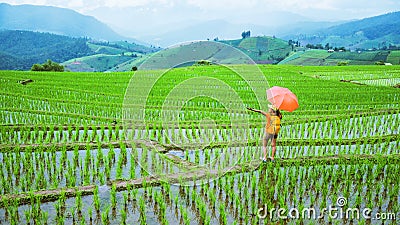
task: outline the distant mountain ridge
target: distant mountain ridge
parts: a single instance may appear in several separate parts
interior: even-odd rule
[[[320,44],[324,45],[328,43],[332,46],[337,47],[344,47],[352,49],[377,49],[388,48],[392,45],[400,46],[400,12],[394,12],[390,13],[345,23],[314,31],[310,33],[294,34],[286,36],[285,39],[299,40],[304,45],[308,43],[313,44]]]
[[[182,42],[194,40],[218,39],[232,39],[239,38],[242,31],[250,30],[253,36],[274,36],[287,40],[298,40],[302,44],[329,44],[334,47],[344,47],[354,49],[382,48],[382,46],[400,45],[400,11],[349,22],[330,22],[306,21],[307,18],[300,17],[296,14],[288,14],[282,11],[278,16],[288,16],[292,19],[290,24],[279,23],[267,16],[263,21],[256,21],[252,24],[235,24],[222,20],[212,20],[198,23],[194,21],[191,25],[155,35],[141,36],[147,41],[165,47]],[[28,5],[11,5],[4,3],[0,3],[0,30],[22,30],[46,32],[75,37],[88,37],[93,39],[110,41],[125,40],[142,44],[144,43],[131,38],[124,37],[115,32],[108,26],[93,17],[84,15],[69,9],[48,6]]]
[[[72,10],[68,9],[49,6],[25,5],[11,5],[4,3],[0,3],[0,30],[22,30],[46,32],[74,37],[89,37],[94,39],[111,41],[124,40],[129,39],[118,34],[105,24],[90,16],[86,16]]]
[[[146,58],[148,54],[160,50],[160,48],[137,45],[135,40],[120,36],[110,28],[93,17],[83,15],[69,9],[46,6],[22,5],[14,6],[0,2],[0,69],[28,70],[35,63],[43,63],[47,58],[70,67],[72,71],[107,71],[128,70],[137,65]],[[292,55],[299,43],[305,47],[307,43],[324,45],[328,43],[330,47],[344,47],[348,49],[379,49],[385,51],[396,50],[400,45],[400,12],[395,12],[351,22],[304,22],[294,21],[290,24],[273,27],[273,22],[266,20],[263,25],[245,24],[234,24],[221,20],[212,20],[202,23],[194,23],[190,26],[160,35],[152,36],[154,42],[158,40],[161,47],[186,41],[214,39],[238,48],[247,54],[257,63],[278,63],[288,56],[294,58],[300,55]],[[334,58],[332,65],[342,58],[347,60],[343,53],[336,54],[325,58],[325,63]],[[238,39],[242,31],[251,31],[251,38]],[[354,63],[375,62],[375,60],[353,60]],[[320,59],[311,54],[316,60],[306,62],[321,64]],[[397,64],[397,56],[392,55],[390,59]],[[221,38],[221,36],[231,36],[231,38]],[[295,42],[297,46],[289,44]]]
[[[331,35],[335,35],[346,36],[353,35],[358,32],[363,32],[366,37],[370,39],[378,38],[389,34],[394,33],[400,35],[400,12],[394,12],[390,13],[372,17],[363,19],[342,24],[335,26],[330,27],[323,31],[326,34]]]
[[[300,22],[296,21],[292,24],[277,26],[267,20],[266,25],[248,24],[234,24],[220,19],[218,20],[211,20],[199,23],[195,23],[189,26],[164,33],[156,35],[143,36],[142,38],[158,45],[166,47],[182,42],[194,40],[204,40],[208,39],[213,40],[214,38],[223,39],[233,39],[240,38],[243,31],[251,31],[252,36],[274,36],[285,39],[286,36],[302,33],[310,33],[332,25],[336,25],[344,22]]]

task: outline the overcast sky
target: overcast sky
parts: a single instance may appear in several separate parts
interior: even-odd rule
[[[167,26],[181,26],[196,22],[218,19],[222,19],[232,23],[249,23],[261,25],[265,25],[266,21],[278,25],[286,23],[292,20],[334,21],[358,19],[374,16],[390,12],[400,11],[400,0],[394,0],[277,0],[70,0],[66,1],[60,0],[5,0],[3,2],[15,5],[22,4],[47,5],[73,9],[83,14],[93,16],[122,33],[131,31],[140,32],[160,31]],[[271,17],[280,17],[275,19]]]

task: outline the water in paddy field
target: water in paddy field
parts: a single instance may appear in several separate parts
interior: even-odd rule
[[[159,187],[139,188],[134,191],[124,191],[116,192],[114,197],[111,188],[106,182],[121,179],[138,179],[152,175],[182,172],[186,169],[201,170],[221,170],[237,164],[259,159],[262,155],[261,142],[264,126],[248,129],[250,130],[212,129],[172,129],[161,131],[156,129],[112,130],[107,129],[60,131],[29,131],[30,138],[26,137],[26,131],[15,130],[10,133],[1,133],[0,141],[7,143],[35,143],[38,136],[52,144],[96,141],[117,142],[126,137],[149,140],[149,136],[161,144],[180,143],[180,149],[174,149],[165,154],[154,151],[151,147],[107,147],[103,148],[89,147],[85,150],[60,148],[48,149],[40,149],[36,152],[0,153],[0,166],[3,184],[0,188],[1,194],[29,192],[28,190],[51,189],[92,184],[99,186],[100,211],[98,214],[94,207],[95,195],[82,196],[82,206],[76,203],[77,197],[66,198],[65,202],[57,201],[40,204],[40,218],[53,225],[63,217],[65,224],[77,224],[83,221],[87,224],[103,224],[105,219],[111,224],[120,224],[125,216],[127,224],[139,224],[140,218],[145,217],[146,224],[161,224],[163,219],[172,224],[184,224],[188,217],[190,224],[205,224],[204,218],[212,224],[220,224],[225,220],[230,224],[263,224],[271,221],[255,219],[257,209],[267,204],[268,207],[280,207],[282,203],[286,208],[305,207],[314,207],[319,214],[324,207],[334,204],[337,198],[346,196],[349,207],[371,208],[373,213],[398,211],[400,201],[397,176],[392,176],[399,173],[398,164],[379,165],[375,164],[307,166],[292,166],[276,168],[268,164],[267,168],[248,173],[226,176],[220,185],[218,179],[202,185],[200,179],[194,189],[193,184],[182,189],[179,185],[171,185],[168,195]],[[358,138],[396,134],[400,133],[398,121],[399,114],[380,116],[374,116],[289,125],[284,125],[279,136],[281,140],[289,139],[312,140]],[[305,156],[320,156],[370,154],[400,154],[398,140],[390,140],[373,143],[325,144],[321,146],[299,141],[297,145],[277,146],[276,158],[293,158]],[[13,224],[17,209],[19,217],[17,224],[26,224],[28,218],[35,214],[35,207],[29,204],[16,208],[10,203],[8,208],[0,208],[0,224]],[[240,144],[232,146],[207,147],[211,143],[229,142],[233,139],[238,140]],[[331,220],[325,215],[321,221],[304,220],[304,224],[326,224]],[[333,220],[333,224],[362,224],[361,221],[343,220]],[[396,220],[385,220],[383,224],[399,223],[398,216]],[[65,209],[57,219],[57,210],[62,206]],[[169,156],[176,156],[176,161],[171,162]],[[176,162],[185,162],[185,166],[178,166]],[[296,221],[289,220],[284,223],[296,224]],[[115,196],[116,201],[115,210],[112,201]],[[247,141],[256,141],[249,145]]]
[[[0,153],[0,158],[2,173],[8,180],[8,189],[2,188],[1,193],[15,193],[27,191],[31,188],[36,189],[43,189],[60,188],[68,186],[80,186],[88,184],[104,185],[108,180],[123,179],[136,179],[156,173],[160,174],[175,173],[180,170],[177,166],[161,157],[161,155],[139,148],[132,149],[127,147],[125,157],[121,152],[120,148],[98,150],[100,149],[58,152],[29,153],[23,152],[17,153],[19,157],[14,153]],[[87,165],[89,165],[89,174],[84,172]],[[42,177],[37,176],[37,170],[41,171]],[[19,171],[16,170],[15,164],[19,164]],[[74,177],[75,182],[71,183],[70,177]],[[31,183],[26,183],[26,179],[30,179]],[[45,186],[41,185],[45,179]],[[98,154],[101,153],[101,162]],[[89,158],[90,163],[86,164]],[[30,160],[28,164],[27,157]],[[10,167],[7,165],[15,165]],[[87,156],[88,153],[91,159]]]
[[[269,166],[260,170],[228,176],[208,182],[197,181],[197,185],[183,186],[173,184],[165,186],[133,189],[128,191],[114,192],[107,186],[98,186],[98,196],[90,195],[81,197],[81,201],[77,201],[76,197],[66,198],[65,202],[60,200],[40,204],[40,214],[47,214],[47,224],[54,224],[58,221],[57,214],[58,209],[64,220],[65,224],[79,223],[84,220],[86,224],[102,224],[106,220],[111,224],[120,224],[125,213],[127,224],[139,224],[140,217],[144,215],[146,224],[161,224],[163,219],[172,224],[184,224],[184,218],[190,218],[190,224],[204,224],[204,217],[212,224],[220,224],[224,219],[230,224],[261,224],[280,221],[276,210],[265,218],[257,218],[256,212],[262,207],[294,209],[299,210],[306,208],[315,208],[315,216],[324,215],[319,219],[303,219],[304,224],[325,224],[330,221],[341,224],[357,224],[368,221],[360,215],[360,219],[331,218],[321,210],[330,206],[338,208],[337,203],[338,198],[345,198],[346,204],[340,207],[344,210],[351,208],[365,209],[370,208],[373,216],[380,212],[390,213],[395,212],[396,218],[383,221],[383,224],[391,224],[399,222],[398,208],[400,203],[399,188],[393,188],[397,181],[392,175],[399,170],[399,165],[392,164],[388,165],[360,164],[359,165],[338,165],[277,167]],[[36,208],[29,204],[18,207],[19,223],[26,224],[26,219]],[[11,212],[6,216],[5,208],[0,208],[0,221],[4,224],[11,224],[10,219]],[[100,201],[100,207],[99,214],[95,208],[94,203],[97,196]],[[295,224],[299,220],[289,219],[284,222],[290,224]],[[206,210],[204,214],[200,209]]]
[[[81,150],[76,149],[68,151],[66,149],[59,151],[52,150],[31,153],[23,152],[16,153],[12,152],[6,153],[0,153],[1,171],[8,185],[4,185],[0,190],[3,194],[50,188],[57,188],[69,186],[80,186],[88,184],[104,185],[108,180],[123,179],[135,179],[154,174],[160,174],[175,173],[182,170],[174,161],[169,161],[168,155],[177,156],[181,161],[188,162],[195,167],[218,170],[253,160],[258,160],[262,155],[261,140],[254,146],[249,146],[201,148],[188,148],[170,151],[165,155],[148,148],[123,148],[112,148]],[[292,158],[308,156],[321,156],[367,154],[399,154],[398,141],[390,141],[371,144],[366,143],[343,145],[331,145],[317,146],[313,145],[277,146],[276,158]],[[270,147],[267,152],[270,154]]]

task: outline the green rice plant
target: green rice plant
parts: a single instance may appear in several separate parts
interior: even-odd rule
[[[127,216],[126,209],[125,207],[122,207],[120,211],[121,219],[120,224],[125,225],[126,223]]]
[[[117,204],[116,195],[116,185],[114,184],[113,183],[110,194],[111,207],[114,211],[116,208],[116,202]]]
[[[83,192],[79,191],[76,193],[75,202],[75,206],[78,213],[81,213],[82,209],[82,193]]]
[[[93,202],[95,209],[98,215],[100,212],[100,200],[99,195],[98,186],[95,186],[93,194],[93,201],[95,202]]]
[[[135,172],[136,166],[136,161],[135,154],[133,153],[131,154],[130,155],[130,179],[134,179],[136,176],[136,170]],[[132,150],[137,154],[136,148],[135,150]]]
[[[56,224],[59,225],[64,225],[65,223],[65,219],[64,215],[62,215],[56,218]]]
[[[71,187],[76,185],[76,176],[74,167],[72,166],[70,162],[69,162],[67,167],[66,184],[67,187]]]
[[[26,223],[29,224],[30,224],[31,218],[31,211],[32,210],[28,209],[24,211],[25,219]]]
[[[19,220],[18,207],[18,200],[16,199],[11,202],[11,206],[7,207],[5,211],[7,211],[7,215],[11,224],[18,224]]]
[[[83,126],[83,131],[82,135],[80,134],[79,133],[78,140],[80,142],[87,142],[85,141],[88,135],[88,126],[89,125],[85,124]]]
[[[97,155],[96,153],[97,157],[97,165],[96,167],[98,173],[99,171],[100,166],[102,166],[104,165],[104,157],[103,152],[101,146],[98,146],[97,151]]]
[[[105,176],[107,180],[110,180],[110,177],[111,169],[109,165],[110,165],[109,160],[108,158],[104,158],[104,170]]]
[[[182,207],[181,205],[180,209],[181,215],[182,213],[183,220],[185,225],[189,225],[190,224],[190,220],[187,209]]]
[[[122,178],[123,166],[124,162],[124,158],[120,155],[118,159],[117,165],[116,168],[116,179],[120,179]]]
[[[139,221],[141,225],[145,225],[146,223],[146,215],[145,213],[146,205],[144,200],[141,195],[139,198],[139,211],[140,215],[139,217]]]
[[[86,221],[84,217],[81,217],[80,219],[80,223],[79,221],[80,225],[85,225],[86,223]]]
[[[77,146],[74,146],[74,151],[73,149],[74,154],[73,156],[73,160],[75,167],[78,167],[79,159],[79,146],[75,145]]]
[[[105,208],[104,212],[101,213],[101,216],[102,224],[106,225],[110,224],[110,220],[109,215],[110,207],[106,207],[106,210]]]
[[[76,218],[75,220],[76,215],[75,211],[76,211],[75,207],[71,207],[70,209],[69,207],[69,215],[73,216],[72,217],[72,223],[75,224],[76,222]]]
[[[109,162],[108,166],[111,167],[111,165],[115,163],[115,154],[114,147],[110,142],[109,146],[108,157],[109,161],[107,162]]]
[[[110,130],[111,134],[111,140],[113,141],[117,141],[118,137],[117,139],[117,129],[115,128]]]
[[[91,224],[93,220],[93,214],[92,209],[93,211],[92,207],[89,207],[88,210],[88,217]]]
[[[219,207],[220,223],[226,225],[228,221],[227,222],[227,218],[224,204],[220,204]]]
[[[210,74],[232,86],[246,105],[254,105],[254,96],[250,95],[251,89],[229,73],[216,67],[199,69],[190,67],[170,70],[173,76],[163,76],[152,91],[146,116],[148,123],[143,127],[131,128],[110,125],[112,120],[120,121],[122,117],[120,108],[124,98],[123,90],[133,74],[74,74],[73,79],[63,74],[28,74],[42,86],[21,89],[15,81],[26,76],[26,72],[0,72],[2,81],[0,85],[4,90],[0,97],[7,112],[0,113],[2,121],[33,125],[22,126],[0,127],[0,141],[5,144],[28,144],[28,148],[22,147],[3,147],[12,154],[3,153],[0,157],[0,194],[16,194],[50,188],[72,187],[90,183],[105,184],[105,179],[122,178],[125,162],[120,162],[125,157],[130,165],[130,178],[134,180],[137,164],[145,165],[141,175],[147,176],[146,169],[158,173],[171,171],[175,166],[157,163],[161,159],[147,148],[133,148],[129,160],[122,146],[117,160],[114,154],[114,149],[110,147],[104,157],[101,142],[121,140],[126,136],[131,136],[130,140],[154,137],[161,143],[172,140],[180,144],[197,144],[202,141],[218,144],[222,141],[241,140],[245,135],[250,146],[206,149],[203,156],[200,151],[195,151],[192,156],[185,147],[185,159],[201,164],[216,163],[208,165],[210,169],[222,171],[239,152],[243,153],[238,165],[243,169],[238,173],[247,173],[246,162],[254,159],[254,154],[261,151],[260,143],[253,147],[252,141],[258,142],[264,130],[258,117],[241,113],[234,115],[235,119],[250,119],[251,128],[234,130],[229,127],[231,116],[224,113],[221,103],[204,98],[195,98],[187,102],[182,110],[185,120],[179,119],[180,125],[171,130],[161,130],[161,108],[171,88],[178,82],[195,77]],[[263,181],[258,169],[254,179],[254,173],[239,175],[227,175],[227,179],[198,189],[184,188],[179,198],[193,200],[204,223],[209,223],[206,218],[213,218],[211,209],[222,204],[228,209],[232,208],[239,213],[226,210],[227,219],[233,214],[233,222],[242,219],[241,224],[260,223],[257,219],[244,219],[246,214],[252,213],[265,200],[270,207],[277,207],[281,197],[287,206],[297,204],[300,208],[306,202],[318,208],[323,198],[333,200],[339,196],[346,197],[357,205],[371,206],[371,202],[379,202],[379,207],[398,207],[397,168],[384,167],[391,161],[379,156],[399,153],[399,142],[385,136],[399,133],[398,106],[399,95],[395,89],[328,82],[312,77],[318,74],[325,79],[347,79],[365,81],[383,74],[396,78],[398,68],[352,67],[342,69],[325,67],[281,67],[259,66],[271,84],[286,86],[296,92],[302,107],[291,113],[285,113],[279,140],[294,141],[294,146],[278,147],[277,157],[327,156],[347,154],[352,155],[350,163],[342,159],[338,165],[322,164],[316,167],[313,160],[296,161],[289,165],[283,164],[272,166],[266,165],[261,167],[266,177]],[[58,144],[68,142],[88,142],[97,140],[97,153],[93,151],[83,157],[78,145],[72,147],[73,152],[67,152]],[[166,187],[161,187],[161,195],[146,188],[146,207],[165,196],[165,205],[170,194]],[[204,118],[212,118],[216,125],[215,129],[200,130],[197,122]],[[374,157],[371,161],[354,159],[354,154],[369,154]],[[163,209],[164,204],[159,204],[159,222],[165,224]],[[60,217],[52,222],[65,221],[60,208]],[[204,217],[204,204],[209,204],[209,210]],[[167,100],[173,102],[185,101],[178,98]],[[43,147],[33,147],[32,143],[39,143]],[[85,81],[78,84],[72,81],[77,79]],[[232,105],[241,105],[232,98]],[[75,218],[75,223],[83,222],[80,218]],[[240,65],[236,69],[243,70],[246,66]],[[42,115],[37,114],[38,110],[47,112]],[[4,210],[9,214],[16,214],[11,210]],[[136,202],[132,201],[132,207],[138,207]],[[137,189],[128,192],[138,194]],[[35,211],[39,220],[43,217]],[[174,202],[178,206],[179,196]],[[169,122],[176,125],[178,120]],[[315,94],[315,86],[320,90]],[[143,82],[148,82],[147,78],[143,78]],[[352,164],[361,164],[358,168]],[[30,217],[33,223],[33,212]]]
[[[132,188],[131,193],[132,199],[136,199],[137,197],[138,191],[139,190],[133,187]],[[134,204],[133,207],[136,207],[137,204]]]
[[[106,140],[104,140],[105,134],[105,126],[106,125],[102,124],[100,126],[100,133],[99,134],[101,143],[102,142]]]
[[[185,156],[184,154],[184,159],[188,161],[190,160],[189,157],[189,152],[190,151],[186,150],[184,152]]]

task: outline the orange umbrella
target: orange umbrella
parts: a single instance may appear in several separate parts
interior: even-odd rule
[[[285,110],[291,112],[298,108],[298,100],[295,94],[294,94],[287,88],[276,86],[273,87],[267,90],[267,97],[268,101],[272,103],[275,107],[281,110]]]

